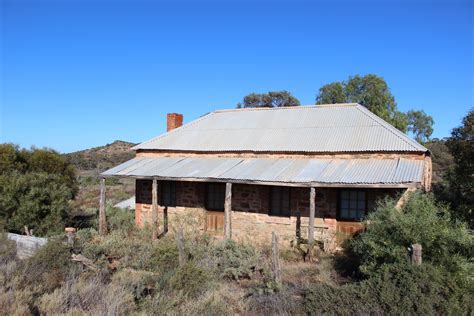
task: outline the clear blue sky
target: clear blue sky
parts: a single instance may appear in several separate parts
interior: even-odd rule
[[[467,1],[272,1],[137,1],[87,0],[44,1],[40,0],[1,0],[1,79],[0,142],[12,142],[24,147],[45,146],[67,152],[105,144],[117,139],[140,142],[164,132],[166,112],[181,112],[187,122],[215,109],[232,108],[247,93],[287,89],[305,104],[313,104],[319,87],[325,83],[346,79],[349,75],[374,73],[384,77],[391,88],[401,110],[422,109],[435,118],[435,137],[446,137],[474,104],[473,61],[473,1]]]

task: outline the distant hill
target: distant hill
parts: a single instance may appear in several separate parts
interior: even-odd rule
[[[124,141],[118,140],[104,146],[96,147],[71,153],[64,154],[65,158],[80,170],[87,170],[102,171],[112,167],[133,158],[135,155],[134,151],[129,150],[137,144]]]

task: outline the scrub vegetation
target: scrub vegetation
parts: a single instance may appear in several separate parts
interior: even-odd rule
[[[330,255],[321,253],[313,262],[304,262],[295,249],[282,250],[282,283],[276,283],[271,272],[271,248],[256,248],[252,244],[218,240],[199,230],[184,229],[184,260],[180,261],[175,231],[171,230],[161,239],[152,242],[150,229],[137,229],[133,223],[133,214],[119,209],[108,209],[110,234],[100,237],[94,228],[79,229],[74,245],[68,245],[61,235],[54,237],[30,259],[16,260],[14,245],[3,237],[0,242],[0,309],[7,314],[67,314],[82,313],[98,315],[113,314],[185,314],[189,315],[258,314],[445,314],[468,315],[473,313],[473,236],[469,234],[462,223],[450,221],[447,208],[435,202],[433,196],[419,193],[412,195],[402,210],[396,210],[394,200],[382,201],[367,223],[367,229],[345,246],[346,252]],[[423,262],[420,266],[409,263],[407,247],[416,242],[423,243]],[[89,267],[71,260],[71,254],[80,254],[91,260]]]

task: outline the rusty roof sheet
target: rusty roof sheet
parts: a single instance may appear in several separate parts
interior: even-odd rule
[[[208,114],[181,127],[135,146],[134,149],[164,150],[202,152],[360,152],[424,152],[428,150],[359,104],[335,104],[331,105],[305,106],[267,109],[249,109],[219,110]]]
[[[356,185],[373,184],[388,185],[417,184],[422,182],[423,176],[424,161],[400,158],[394,159],[325,159],[247,158],[201,157],[137,157],[102,173],[102,176],[118,176],[142,178],[150,178],[155,177],[163,179],[186,180],[222,181],[237,182],[288,183],[305,185],[318,184],[351,184]]]

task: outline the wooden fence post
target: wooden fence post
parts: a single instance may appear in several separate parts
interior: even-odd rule
[[[314,186],[313,188],[312,186],[310,189],[310,212],[309,216],[308,233],[308,243],[311,247],[314,241],[314,231],[315,211],[315,199],[316,195]]]
[[[183,227],[179,227],[177,233],[177,243],[179,259],[179,265],[182,266],[186,263],[186,255],[185,253],[184,242]]]
[[[231,239],[232,235],[231,228],[231,214],[232,194],[232,183],[226,183],[225,201],[224,208],[224,235],[225,239]]]
[[[422,246],[419,244],[413,244],[411,247],[412,252],[411,255],[411,262],[416,265],[420,265],[422,262]]]
[[[66,227],[65,230],[67,237],[67,242],[69,246],[73,246],[76,234],[76,229],[72,227]]]
[[[278,237],[277,235],[273,230],[272,235],[272,268],[273,272],[274,280],[277,283],[281,283],[281,266],[279,254],[278,243]]]
[[[158,179],[154,178],[152,184],[152,239],[154,240],[158,239],[158,185],[157,180]]]
[[[99,212],[99,234],[103,236],[104,235],[106,235],[108,231],[107,227],[106,212],[105,207],[106,209],[106,191],[105,178],[101,178],[100,181],[100,191]]]

